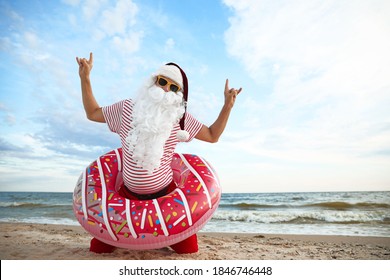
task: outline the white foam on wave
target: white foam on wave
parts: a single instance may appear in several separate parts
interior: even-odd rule
[[[267,224],[276,223],[291,223],[302,224],[325,223],[369,223],[382,222],[388,214],[387,211],[357,212],[359,211],[337,211],[325,210],[308,212],[310,211],[300,211],[295,209],[290,211],[230,211],[218,209],[213,218],[217,220],[235,221],[251,223],[263,223]]]

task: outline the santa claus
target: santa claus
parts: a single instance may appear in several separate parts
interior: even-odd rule
[[[83,58],[76,58],[79,68],[79,73],[81,81],[82,96],[84,108],[88,118],[93,121],[107,123],[110,130],[120,136],[123,154],[123,173],[119,177],[117,188],[121,195],[128,198],[147,199],[152,199],[168,193],[176,187],[173,181],[173,173],[171,167],[171,162],[176,146],[180,142],[188,142],[195,139],[213,143],[217,142],[225,128],[237,96],[242,89],[229,88],[228,80],[226,80],[224,93],[225,101],[219,116],[211,126],[204,125],[187,112],[188,92],[188,82],[186,74],[177,64],[169,63],[162,66],[146,80],[140,88],[135,99],[126,99],[109,106],[100,107],[94,98],[90,78],[90,73],[93,66],[93,54],[91,53],[89,59]],[[194,234],[189,238],[177,244],[170,246],[178,253],[193,253],[198,251],[197,238]],[[91,242],[90,250],[97,253],[110,252],[115,248],[94,238]]]

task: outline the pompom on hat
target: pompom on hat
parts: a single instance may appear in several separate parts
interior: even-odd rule
[[[161,75],[166,77],[176,82],[180,87],[183,94],[183,99],[185,112],[180,120],[180,126],[181,130],[178,131],[176,137],[182,142],[189,140],[189,133],[184,130],[185,114],[187,109],[188,95],[188,82],[187,77],[184,71],[176,64],[171,62],[164,65],[159,68],[155,75]]]

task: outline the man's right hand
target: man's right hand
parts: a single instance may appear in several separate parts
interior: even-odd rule
[[[84,108],[88,119],[93,121],[100,122],[105,122],[104,116],[102,110],[96,101],[93,95],[91,83],[89,76],[93,66],[93,55],[91,51],[89,61],[85,58],[80,58],[76,57],[76,60],[79,66],[79,73],[81,81],[82,96]]]

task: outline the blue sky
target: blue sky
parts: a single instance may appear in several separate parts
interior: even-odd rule
[[[0,191],[72,191],[82,169],[100,155],[120,145],[118,137],[110,132],[105,124],[92,123],[86,119],[82,105],[76,56],[87,57],[91,50],[94,54],[94,67],[91,77],[95,96],[101,107],[132,96],[135,90],[146,77],[163,63],[174,61],[183,67],[189,79],[189,111],[208,126],[214,121],[222,107],[224,82],[227,77],[232,87],[243,87],[224,134],[217,144],[194,142],[178,145],[177,151],[198,154],[207,159],[217,170],[225,192],[270,192],[390,190],[390,25],[390,2],[385,0],[349,1],[263,1],[235,0],[213,1],[162,1],[108,0],[8,1],[0,0]]]

